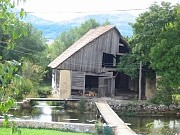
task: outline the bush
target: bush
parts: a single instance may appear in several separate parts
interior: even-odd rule
[[[16,100],[23,100],[21,99],[26,98],[26,96],[34,90],[34,86],[32,82],[30,82],[32,81],[28,79],[24,79],[24,77],[21,84],[17,84],[18,93],[17,94],[15,97]]]
[[[161,104],[168,105],[172,104],[172,90],[170,89],[166,89],[165,88],[157,90],[156,94],[155,95],[150,101],[152,103],[157,104]]]
[[[85,99],[83,98],[82,97],[78,103],[78,109],[80,112],[84,112],[85,110]]]

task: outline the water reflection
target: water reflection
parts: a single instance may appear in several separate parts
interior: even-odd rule
[[[30,109],[12,110],[10,113],[14,115],[14,118],[12,119],[24,119],[35,120],[49,122],[53,122],[51,121],[58,122],[63,122],[80,123],[95,123],[96,116],[95,112],[88,112],[80,113],[80,112],[76,110],[72,110],[64,109],[60,106],[50,106],[45,102],[39,102],[39,104]]]
[[[164,135],[180,135],[180,118],[160,117],[129,117],[121,116],[125,123],[131,123],[131,125],[130,127],[138,133],[145,135],[149,134],[152,135],[157,135],[155,134]],[[148,127],[147,126],[147,125],[152,125]]]

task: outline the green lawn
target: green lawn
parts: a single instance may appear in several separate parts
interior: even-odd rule
[[[59,131],[55,130],[41,129],[32,129],[22,128],[20,129],[21,131],[21,135],[91,135],[93,134],[84,133],[68,132]],[[0,127],[0,135],[11,135],[11,128],[4,128]],[[17,135],[19,134],[14,134]]]

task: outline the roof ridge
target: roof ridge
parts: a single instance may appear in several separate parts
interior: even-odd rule
[[[85,46],[89,43],[103,34],[115,27],[116,26],[111,25],[107,25],[105,26],[101,26],[94,29],[90,29],[87,33],[78,40],[68,48],[61,54],[48,65],[49,67],[54,68],[55,68],[63,62],[70,57],[79,50]]]

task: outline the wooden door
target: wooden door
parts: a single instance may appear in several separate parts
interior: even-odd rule
[[[60,81],[59,85],[60,83],[59,89],[60,87],[60,98],[65,99],[70,98],[71,94],[71,71],[69,70],[60,70]]]
[[[98,92],[98,97],[110,97],[114,96],[114,94],[115,82],[113,77],[99,77],[99,81]]]

